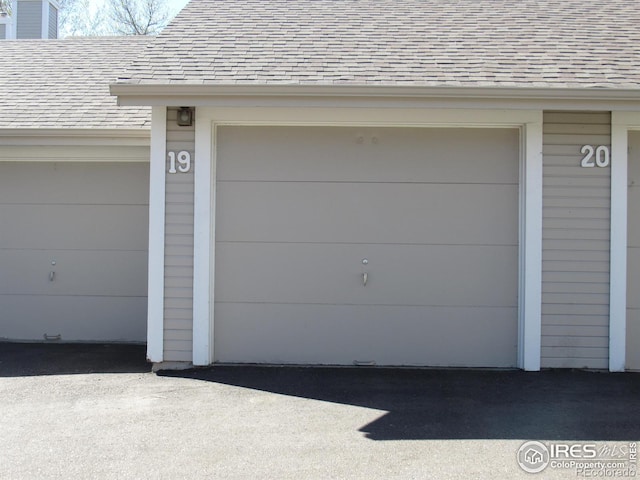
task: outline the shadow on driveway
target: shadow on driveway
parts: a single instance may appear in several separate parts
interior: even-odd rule
[[[157,375],[185,378],[236,386],[298,397],[383,410],[389,412],[361,429],[370,440],[520,439],[615,441],[637,441],[640,437],[640,374],[617,374],[562,370],[528,373],[517,371],[336,368],[217,367],[182,371],[162,371]]]
[[[0,343],[0,377],[14,377],[48,375],[103,373],[142,373],[151,371],[151,366],[146,360],[146,349],[145,345],[119,344],[44,344]]]
[[[360,429],[371,440],[437,440],[460,439],[606,441],[640,441],[640,373],[617,374],[564,370],[558,370],[529,373],[518,371],[357,368],[309,368],[291,367],[217,366],[211,368],[158,372],[158,376],[188,379],[240,387],[278,394],[374,409],[387,412]],[[0,343],[0,377],[103,373],[149,373],[152,367],[146,361],[145,347],[140,345],[88,344],[34,344]]]

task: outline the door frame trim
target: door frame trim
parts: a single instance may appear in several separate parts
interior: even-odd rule
[[[520,136],[519,283],[518,367],[530,371],[540,371],[541,341],[542,220],[542,110],[494,110],[383,108],[372,109],[366,108],[231,108],[197,107],[196,112],[196,127],[194,173],[194,254],[193,317],[193,365],[204,366],[214,363],[215,248],[216,164],[217,127],[222,125],[263,126],[329,126],[451,128],[519,128]]]
[[[152,132],[150,154],[149,231],[147,314],[147,359],[152,362],[159,363],[164,360],[164,322],[165,228],[166,188],[166,177],[165,170],[167,111],[166,107],[152,107]]]
[[[627,189],[628,175],[628,136],[630,131],[640,130],[640,113],[613,111],[611,123],[611,221],[610,244],[610,281],[609,342],[609,371],[614,372],[621,372],[626,370],[627,285],[627,274],[628,260],[627,256],[628,238],[628,193]]]

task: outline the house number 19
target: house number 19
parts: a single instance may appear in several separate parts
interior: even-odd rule
[[[591,145],[585,145],[581,148],[581,152],[584,156],[581,162],[581,167],[585,168],[596,167],[604,168],[610,166],[610,149],[606,146],[599,146],[595,147]]]
[[[172,174],[176,174],[177,172],[184,173],[188,173],[191,169],[191,156],[189,152],[185,151],[181,151],[177,153],[173,152],[168,152],[169,164],[169,168],[168,173]]]

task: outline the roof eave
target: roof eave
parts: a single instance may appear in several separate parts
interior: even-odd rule
[[[98,127],[76,128],[59,128],[35,127],[29,128],[4,126],[0,126],[0,136],[24,137],[28,137],[36,135],[43,136],[52,136],[80,138],[89,137],[97,137],[110,138],[108,137],[121,138],[148,137],[150,133],[150,127],[139,127],[133,128],[129,126],[125,127],[112,127],[106,128]]]
[[[501,87],[497,86],[483,87],[418,86],[356,85],[274,85],[222,84],[218,85],[119,83],[109,85],[111,94],[120,98],[135,97],[142,103],[146,97],[150,102],[141,104],[158,104],[157,100],[163,97],[222,97],[353,97],[386,98],[432,98],[539,100],[561,99],[565,100],[616,101],[632,101],[636,102],[640,100],[640,88],[612,88],[592,87],[576,88],[522,87]]]

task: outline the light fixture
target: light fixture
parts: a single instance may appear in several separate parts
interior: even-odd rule
[[[178,126],[193,126],[193,110],[189,107],[182,107],[178,110],[177,123]]]

